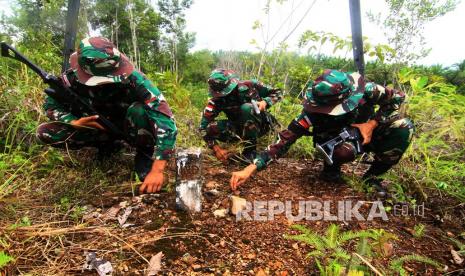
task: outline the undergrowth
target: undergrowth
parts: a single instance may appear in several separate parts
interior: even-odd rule
[[[403,266],[407,263],[421,263],[433,266],[437,269],[441,269],[441,265],[436,261],[424,256],[416,254],[412,254],[396,257],[390,252],[385,252],[388,244],[391,248],[394,241],[399,240],[397,236],[382,229],[373,229],[354,231],[348,231],[342,232],[339,226],[335,224],[330,224],[323,235],[313,231],[302,225],[295,224],[290,227],[301,232],[301,234],[289,235],[285,235],[285,238],[302,242],[313,247],[312,251],[306,254],[306,257],[314,261],[315,265],[318,270],[320,275],[327,276],[354,275],[369,275],[374,272],[378,275],[409,275]],[[386,258],[390,260],[387,267],[382,260]]]

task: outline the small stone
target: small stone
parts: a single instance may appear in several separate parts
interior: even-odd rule
[[[220,244],[221,247],[225,247],[226,243],[224,240],[220,240],[219,244]]]
[[[205,187],[208,189],[215,189],[218,185],[218,183],[214,181],[210,181],[206,183]]]
[[[226,217],[226,216],[228,212],[228,210],[226,209],[218,209],[213,212],[213,213],[216,218],[222,218]]]
[[[292,247],[297,250],[299,249],[298,243],[294,243],[293,245],[292,243]]]
[[[192,257],[189,253],[185,253],[182,258],[182,261],[187,264],[189,265],[193,265],[197,259],[198,258]]]
[[[194,271],[196,272],[201,270],[202,268],[202,266],[198,264],[194,264],[191,266]]]
[[[256,254],[254,253],[251,253],[247,254],[246,258],[250,260],[255,259],[256,258]]]
[[[260,268],[255,275],[256,276],[267,276],[268,274],[261,268]]]
[[[279,198],[280,197],[279,194],[276,193],[272,196],[275,198]]]
[[[236,196],[232,196],[230,197],[231,201],[231,213],[234,215],[236,215],[241,211],[245,209],[246,209],[246,199]]]

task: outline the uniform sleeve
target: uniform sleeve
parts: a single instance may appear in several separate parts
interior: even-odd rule
[[[280,89],[273,89],[272,87],[265,85],[257,80],[252,80],[253,86],[258,92],[259,96],[264,100],[267,102],[267,108],[269,108],[273,105],[280,101],[282,98],[282,93]]]
[[[209,123],[213,122],[220,112],[215,102],[211,97],[208,101],[206,106],[203,111],[200,125],[199,129],[204,131],[207,127]]]
[[[301,137],[309,134],[309,130],[311,123],[307,115],[303,112],[289,124],[288,128],[282,131],[278,134],[278,138],[276,142],[268,147],[265,151],[261,152],[253,162],[257,167],[258,171],[265,169],[268,165],[270,163],[286,154],[292,145]]]
[[[399,110],[401,105],[405,100],[406,96],[404,92],[399,90],[381,86],[372,82],[368,82],[365,86],[365,98],[367,102],[373,105],[379,105],[379,108],[375,114],[373,119],[380,123],[388,123],[399,118]]]
[[[145,105],[148,115],[149,120],[155,125],[156,133],[156,143],[155,160],[166,160],[170,158],[174,152],[177,133],[177,129],[173,117],[173,115],[163,95],[156,86],[141,73],[137,71],[135,71],[128,77],[130,86],[130,92],[136,100]]]
[[[45,102],[43,106],[44,109],[47,117],[51,120],[54,121],[60,121],[66,123],[68,123],[74,120],[79,119],[75,116],[61,104],[51,97],[50,96],[46,96]]]

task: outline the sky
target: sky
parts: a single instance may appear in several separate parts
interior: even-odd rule
[[[256,50],[256,46],[250,43],[253,38],[262,45],[268,29],[268,38],[276,34],[268,49],[273,49],[286,37],[303,17],[303,20],[287,40],[291,50],[298,50],[296,46],[299,36],[306,30],[331,32],[341,37],[351,36],[348,0],[288,0],[282,5],[274,4],[270,10],[270,20],[265,16],[264,9],[266,0],[194,0],[194,3],[186,13],[187,25],[187,30],[196,33],[196,44],[192,50],[208,49],[213,50]],[[427,65],[436,64],[451,65],[465,59],[465,37],[461,30],[465,24],[465,1],[462,1],[455,10],[437,19],[426,25],[424,33],[428,48],[433,48],[428,57],[418,61],[418,63]],[[373,43],[387,43],[383,30],[367,19],[366,12],[371,11],[376,13],[386,11],[383,0],[361,0],[363,34]],[[251,28],[257,19],[264,25],[264,34]],[[292,10],[295,10],[291,19],[286,21]],[[331,54],[329,48],[322,51]]]
[[[196,33],[196,43],[192,51],[204,49],[215,50],[242,50],[257,51],[257,47],[250,43],[254,38],[261,46],[268,33],[268,38],[274,37],[266,49],[273,50],[287,35],[291,34],[286,41],[289,46],[289,50],[300,52],[296,46],[299,37],[306,30],[331,32],[343,38],[351,36],[348,0],[287,0],[281,5],[275,4],[271,6],[269,22],[264,12],[266,0],[195,0],[190,9],[186,11],[187,31]],[[428,48],[432,49],[429,56],[416,62],[424,65],[441,64],[448,67],[465,59],[465,37],[462,30],[465,25],[465,1],[461,0],[456,9],[426,25],[424,32]],[[387,42],[382,30],[375,24],[370,22],[365,14],[369,11],[380,12],[386,11],[384,0],[361,0],[363,36],[368,37],[369,41],[374,44]],[[11,13],[8,0],[0,0],[1,11],[7,14]],[[258,19],[264,26],[264,33],[251,28]],[[322,49],[323,53],[332,55],[332,46]],[[299,50],[303,55],[307,50]],[[291,32],[297,24],[298,26],[295,30]],[[302,19],[302,23],[296,24]],[[347,57],[351,57],[350,51]],[[290,13],[294,15],[289,18]],[[271,1],[276,4],[276,0]]]

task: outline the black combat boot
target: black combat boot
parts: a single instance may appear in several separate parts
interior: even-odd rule
[[[153,154],[153,149],[151,150],[145,150],[147,151],[137,150],[137,152],[135,158],[135,170],[140,181],[144,181],[145,178],[151,170],[153,162],[152,156]]]
[[[377,177],[373,177],[367,178],[364,177],[365,188],[368,190],[371,187],[373,190],[374,196],[375,196],[379,199],[383,200],[388,198],[389,194],[386,188],[382,184],[383,179]]]
[[[96,157],[97,161],[102,161],[106,160],[111,157],[115,154],[119,152],[123,149],[124,145],[122,141],[111,141],[104,143],[100,143],[94,146],[98,149]]]
[[[365,185],[366,183],[366,188],[372,187],[374,190],[376,196],[381,199],[385,199],[389,197],[389,194],[385,186],[382,185],[383,178],[378,177],[382,174],[388,171],[392,166],[391,164],[387,164],[375,161],[371,166],[368,171],[364,174],[363,178]]]
[[[319,178],[327,182],[342,182],[342,177],[341,166],[339,165],[328,165],[325,161],[323,169],[321,172]]]

